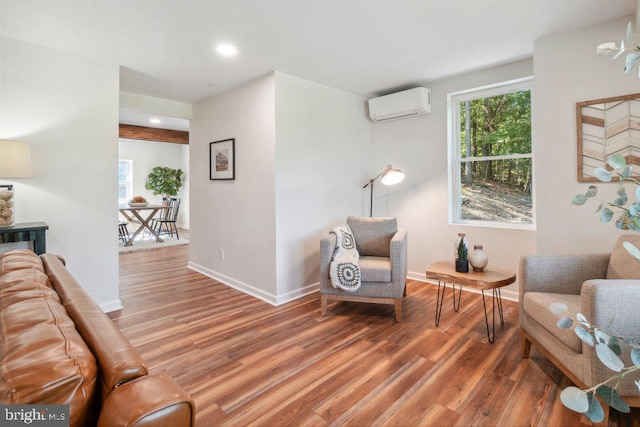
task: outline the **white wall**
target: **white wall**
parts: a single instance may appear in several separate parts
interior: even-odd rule
[[[370,126],[366,114],[364,98],[299,78],[275,72],[276,96],[276,203],[277,303],[282,303],[318,289],[319,277],[319,239],[334,226],[345,223],[348,215],[362,215],[361,200],[361,188],[369,178],[366,173],[370,158]]]
[[[532,60],[525,60],[510,64],[455,77],[424,85],[432,90],[432,114],[394,121],[372,124],[373,159],[368,173],[372,177],[383,171],[387,163],[403,170],[406,176],[405,180],[396,186],[386,187],[376,182],[374,194],[374,216],[394,216],[398,218],[399,225],[408,229],[409,277],[424,280],[425,269],[430,263],[440,260],[453,258],[453,245],[458,233],[466,233],[471,245],[482,244],[489,257],[489,267],[517,271],[520,255],[536,252],[535,231],[530,231],[455,225],[449,225],[448,216],[447,98],[449,93],[533,75]],[[506,287],[506,296],[515,298],[517,290],[517,284]],[[365,197],[368,203],[369,193],[366,189]]]
[[[598,57],[595,52],[596,45],[614,40],[617,44],[625,35],[627,22],[634,20],[632,16],[581,30],[564,33],[539,40],[534,44],[535,92],[536,100],[533,111],[535,119],[534,138],[536,149],[536,185],[538,192],[538,221],[537,248],[542,253],[564,253],[607,252],[611,250],[617,237],[621,234],[612,223],[602,224],[595,213],[596,205],[573,206],[570,202],[574,195],[585,192],[589,184],[577,182],[576,102],[640,92],[640,81],[637,68],[628,74],[623,74],[624,56],[614,61],[607,57]],[[603,200],[614,200],[615,184],[600,185]]]
[[[153,195],[153,192],[145,189],[148,176],[154,167],[159,166],[183,170],[185,181],[178,195],[182,199],[179,211],[178,223],[180,227],[188,228],[188,199],[185,200],[185,196],[188,192],[188,184],[185,179],[189,175],[188,164],[188,145],[137,140],[119,139],[119,159],[133,161],[133,196],[140,195],[146,198],[149,202],[160,204],[162,200],[162,195]]]
[[[193,106],[190,104],[176,101],[123,91],[120,91],[120,108],[127,110],[169,117],[181,118],[189,120],[193,117]]]
[[[276,282],[275,133],[275,78],[273,73],[194,105],[194,118],[190,125],[190,207],[191,211],[190,228],[190,267],[267,301],[273,301],[277,292]],[[233,181],[209,181],[209,142],[235,137],[236,175]],[[220,259],[220,248],[225,250],[224,259]]]
[[[179,222],[183,228],[190,229],[190,199],[189,194],[190,172],[189,167],[190,149],[189,145],[181,145],[181,168],[185,173],[183,185],[181,192],[181,196],[182,198],[179,217]]]
[[[118,100],[118,67],[114,64],[106,64],[57,50],[9,38],[2,37],[1,104],[0,138],[25,140],[31,144],[34,177],[12,180],[16,185],[16,216],[18,222],[45,221],[50,227],[47,236],[47,251],[65,256],[69,270],[106,311],[120,306],[118,287],[118,253],[116,231],[117,218]]]

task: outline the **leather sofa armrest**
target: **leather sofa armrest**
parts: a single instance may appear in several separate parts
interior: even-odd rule
[[[168,375],[147,375],[125,383],[114,389],[105,400],[99,418],[98,427],[124,426],[149,427],[167,426],[178,427],[187,427],[195,425],[195,404],[189,395]]]

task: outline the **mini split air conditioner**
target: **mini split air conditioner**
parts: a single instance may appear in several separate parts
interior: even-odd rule
[[[368,101],[370,118],[374,121],[379,122],[397,119],[431,113],[431,91],[423,87],[416,88],[371,99]]]

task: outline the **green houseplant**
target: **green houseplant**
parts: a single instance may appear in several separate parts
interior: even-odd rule
[[[145,186],[146,189],[152,191],[154,195],[164,195],[162,197],[177,196],[179,191],[183,184],[183,178],[184,172],[180,169],[173,169],[168,167],[156,166],[148,176]]]
[[[458,233],[459,238],[456,250],[455,269],[458,272],[468,273],[468,244],[465,238],[463,233]]]

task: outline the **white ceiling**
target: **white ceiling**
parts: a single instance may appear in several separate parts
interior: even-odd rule
[[[121,90],[186,102],[200,100],[275,70],[368,97],[434,81],[445,77],[529,57],[533,55],[533,42],[542,37],[635,13],[637,0],[90,0],[1,0],[1,29],[3,35],[121,64]],[[220,41],[237,45],[239,54],[231,58],[220,57],[214,50]]]

